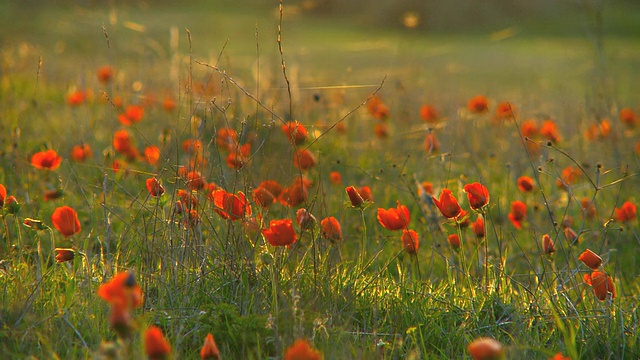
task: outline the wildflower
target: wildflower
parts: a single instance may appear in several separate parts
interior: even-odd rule
[[[587,266],[594,270],[597,270],[602,264],[602,258],[589,249],[587,248],[584,252],[579,255],[579,260],[581,261]]]
[[[306,340],[302,339],[298,339],[288,348],[286,350],[284,356],[284,360],[318,360],[322,359],[321,354],[309,344]]]
[[[373,129],[374,133],[378,138],[383,139],[388,138],[389,136],[389,131],[387,125],[384,123],[378,123],[376,124],[375,124]]]
[[[112,70],[110,66],[106,65],[99,68],[98,67],[97,73],[97,77],[100,82],[104,84],[105,84],[109,83],[112,77]]]
[[[164,336],[161,329],[155,326],[151,326],[144,332],[144,343],[145,353],[150,360],[165,359],[170,355],[171,351],[171,346],[167,340]]]
[[[552,240],[548,234],[544,234],[542,237],[542,249],[544,254],[550,255],[556,251],[554,244]]]
[[[521,201],[513,201],[511,205],[511,212],[508,214],[508,218],[517,229],[522,229],[522,222],[526,216],[527,208],[525,203]]]
[[[410,221],[410,213],[408,209],[405,205],[401,205],[399,201],[397,201],[397,207],[386,210],[382,208],[378,208],[377,219],[382,226],[389,230],[396,230],[405,229],[409,225]]]
[[[198,204],[198,199],[194,196],[193,192],[184,190],[180,188],[177,192],[177,196],[180,198],[181,204],[182,205],[183,205],[189,210],[197,208]]]
[[[365,186],[360,187],[358,190],[358,192],[362,198],[365,202],[373,202],[373,198],[371,189],[370,188],[370,187],[365,185]]]
[[[168,113],[172,112],[175,108],[176,104],[174,98],[168,95],[163,99],[162,106],[163,110]]]
[[[55,150],[47,150],[45,151],[37,152],[32,156],[31,161],[32,166],[38,169],[49,170],[55,170],[60,166],[62,159]]]
[[[440,199],[432,198],[435,204],[445,218],[450,219],[456,218],[461,214],[462,210],[456,199],[452,194],[450,189],[444,188],[440,195]]]
[[[296,152],[293,159],[295,167],[301,170],[307,170],[315,166],[316,162],[315,158],[309,150],[305,149],[304,150]]]
[[[144,149],[143,154],[146,161],[151,165],[156,166],[158,163],[160,159],[161,154],[160,153],[160,149],[156,146],[151,145],[153,146],[148,146]]]
[[[467,184],[462,188],[467,195],[469,202],[471,208],[475,210],[480,209],[488,204],[490,198],[489,193],[486,187],[479,183],[475,182],[471,184]]]
[[[556,179],[556,184],[558,188],[562,188],[566,189],[570,185],[574,184],[583,173],[577,168],[570,166],[566,166],[562,171],[560,179]]]
[[[193,228],[197,226],[200,223],[201,219],[199,213],[196,209],[191,209],[188,213],[186,218],[184,220],[185,226],[189,228]]]
[[[349,186],[344,190],[346,191],[349,198],[352,206],[355,207],[359,207],[364,203],[364,199],[356,189],[354,186]]]
[[[184,153],[189,154],[195,155],[199,155],[202,154],[203,150],[203,146],[201,141],[197,139],[187,139],[182,142],[181,147]]]
[[[474,360],[483,360],[498,359],[503,356],[503,347],[501,343],[496,340],[492,338],[485,337],[481,337],[476,339],[467,346],[467,349],[469,353]]]
[[[85,93],[81,90],[77,90],[72,92],[67,96],[67,103],[71,106],[77,106],[83,104],[85,101]]]
[[[125,156],[130,159],[135,159],[139,154],[138,150],[133,145],[130,133],[126,130],[119,130],[114,133],[112,144],[115,151]]]
[[[204,344],[200,352],[200,356],[202,360],[220,360],[220,355],[219,350],[214,339],[213,335],[209,333],[204,340]]]
[[[301,204],[307,201],[308,195],[307,183],[305,179],[296,178],[292,184],[288,187],[282,190],[278,197],[279,201],[285,206],[293,207]]]
[[[253,190],[253,198],[255,203],[264,208],[268,207],[274,202],[276,198],[267,188],[259,186]]]
[[[200,190],[205,188],[207,183],[205,178],[200,172],[196,170],[192,170],[187,172],[184,177],[186,183],[190,190]]]
[[[75,161],[76,162],[80,162],[80,163],[93,156],[91,148],[88,144],[82,143],[84,144],[76,145],[74,146],[71,151],[71,159]]]
[[[298,145],[304,143],[308,137],[308,133],[305,127],[297,121],[288,122],[281,127],[283,133],[284,133],[288,140]]]
[[[549,358],[549,360],[572,360],[568,357],[565,357],[561,352],[557,352],[552,358]]]
[[[132,319],[129,307],[124,303],[120,301],[117,301],[111,304],[111,309],[108,320],[110,328],[116,332],[120,338],[127,338],[130,336],[133,329],[132,323]]]
[[[263,188],[269,191],[273,196],[277,198],[283,190],[283,187],[277,181],[273,180],[264,180],[259,184],[258,188]]]
[[[422,192],[427,195],[430,196],[434,195],[433,194],[433,185],[432,183],[427,181],[423,181],[418,188],[418,193]]]
[[[75,250],[70,248],[55,248],[54,250],[56,254],[55,259],[56,261],[61,263],[73,260],[75,256]]]
[[[570,227],[566,227],[564,230],[564,234],[566,239],[571,245],[576,245],[579,241],[579,235]]]
[[[424,147],[427,153],[430,154],[439,150],[439,143],[434,133],[429,132],[425,137],[424,143]]]
[[[530,177],[526,176],[522,176],[517,179],[517,185],[518,189],[522,192],[530,192],[533,190],[534,186],[534,180]]]
[[[144,108],[138,105],[130,105],[124,108],[124,113],[118,114],[118,119],[120,123],[126,126],[129,126],[133,124],[141,121],[144,115]]]
[[[626,125],[630,127],[634,127],[637,123],[638,122],[638,118],[633,110],[634,109],[628,108],[630,107],[625,107],[620,110],[619,115],[619,119]]]
[[[233,148],[234,145],[237,144],[237,138],[238,136],[236,131],[230,128],[222,128],[217,131],[216,136],[216,143],[218,147],[223,148],[228,150]]]
[[[460,248],[461,246],[461,242],[459,236],[456,234],[450,234],[447,238],[447,240],[452,249],[457,252]]]
[[[250,205],[242,191],[238,191],[237,196],[224,190],[217,190],[213,192],[214,204],[216,208],[214,209],[219,215],[225,219],[229,219],[233,221],[244,218],[252,213]]]
[[[320,222],[321,228],[321,235],[326,239],[332,242],[342,241],[342,234],[341,227],[339,223],[335,217],[327,217]]]
[[[283,219],[279,220],[271,220],[269,224],[269,228],[265,229],[261,231],[263,235],[272,246],[288,246],[294,244],[297,238],[296,234],[293,228],[291,219]]]
[[[538,133],[538,126],[535,120],[531,119],[530,119],[523,121],[521,125],[520,126],[520,130],[523,137],[526,137],[531,138],[537,135]]]
[[[613,283],[610,277],[605,273],[597,270],[589,274],[584,274],[584,281],[587,285],[592,286],[595,295],[598,300],[602,301],[606,300],[608,293],[611,293],[611,299],[614,299],[616,296],[615,288]]]
[[[340,185],[342,182],[342,175],[337,171],[331,171],[329,175],[330,182],[335,185]]]
[[[615,208],[615,217],[617,221],[624,222],[628,222],[634,220],[636,217],[636,205],[630,201],[626,201],[620,208]]]
[[[68,237],[78,233],[81,231],[81,225],[79,221],[78,215],[74,209],[68,206],[63,206],[55,209],[51,217],[52,222],[54,226],[64,237]]]
[[[477,95],[469,99],[467,103],[467,108],[471,113],[475,113],[477,114],[486,112],[488,109],[488,100],[485,96],[481,95]]]
[[[419,246],[419,237],[417,233],[413,230],[403,229],[401,238],[403,247],[408,253],[412,254],[416,254],[418,250]]]
[[[390,112],[389,109],[377,95],[373,95],[369,100],[367,104],[367,108],[369,112],[374,118],[382,120],[386,119],[389,115]]]
[[[296,211],[296,220],[301,229],[304,230],[313,228],[316,222],[316,218],[309,212],[305,209],[301,208]]]
[[[495,115],[497,119],[506,119],[506,120],[514,118],[515,108],[510,102],[506,101],[499,103],[496,108],[496,113]]]
[[[588,198],[585,197],[580,200],[580,206],[582,210],[584,215],[588,218],[592,218],[596,216],[596,210],[595,206],[592,201]]]
[[[4,206],[4,203],[7,196],[7,192],[5,186],[1,184],[0,185],[0,207]]]
[[[472,230],[476,237],[480,239],[485,237],[486,233],[485,224],[482,216],[478,216],[478,217],[475,222],[471,223]]]
[[[548,119],[550,120],[544,120],[540,129],[540,134],[551,142],[556,143],[560,141],[561,137],[558,131],[556,123],[552,120]]]
[[[231,149],[225,160],[228,167],[232,169],[241,169],[245,165],[248,160],[250,156],[251,148],[251,143],[247,143],[240,146],[236,146]]]
[[[48,201],[56,199],[61,197],[63,194],[62,190],[58,189],[53,189],[55,190],[46,190],[44,193],[43,199],[44,201]]]
[[[157,197],[163,195],[165,191],[165,189],[155,177],[153,177],[146,180],[146,187],[149,193],[152,197]]]
[[[422,119],[427,122],[430,123],[436,122],[440,117],[439,113],[438,112],[435,108],[434,106],[425,104],[421,106],[419,112]]]

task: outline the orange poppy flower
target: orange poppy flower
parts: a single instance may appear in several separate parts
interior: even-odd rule
[[[324,219],[320,221],[321,229],[321,235],[326,239],[332,242],[342,241],[342,234],[341,227],[339,223],[335,217],[329,217]]]
[[[515,112],[515,108],[510,102],[506,101],[498,104],[496,108],[496,113],[495,115],[497,119],[502,119],[506,120],[513,119],[514,117]]]
[[[277,181],[273,180],[265,180],[260,183],[258,187],[260,188],[264,188],[270,192],[273,196],[277,198],[283,190],[283,187]]]
[[[273,193],[270,192],[267,188],[259,186],[253,190],[253,198],[255,203],[261,207],[265,208],[270,206],[274,202],[276,198]]]
[[[214,204],[216,208],[214,209],[223,219],[229,219],[233,221],[244,218],[251,215],[252,211],[250,205],[242,191],[238,191],[236,195],[229,193],[224,190],[217,190],[213,192]]]
[[[161,154],[160,153],[160,149],[156,146],[151,145],[153,146],[147,146],[144,150],[143,152],[145,160],[151,165],[156,166],[158,163],[160,159]]]
[[[466,184],[463,188],[463,190],[467,195],[470,206],[472,209],[477,210],[487,205],[490,199],[489,193],[487,188],[483,185],[479,183],[475,182],[470,184]]]
[[[5,187],[3,186],[5,185],[0,184],[0,207],[4,206],[5,200],[7,196],[7,192]]]
[[[597,270],[602,264],[602,258],[589,249],[587,248],[584,252],[579,255],[579,260],[581,261],[587,266],[594,270]]]
[[[522,223],[526,217],[527,209],[525,202],[520,201],[513,201],[511,205],[511,211],[508,215],[508,218],[517,229],[522,229]]]
[[[113,305],[117,303],[124,304],[128,308],[139,308],[142,304],[142,290],[136,282],[135,275],[131,272],[122,272],[114,276],[110,281],[99,286],[97,294],[101,298],[108,303]]]
[[[619,115],[619,119],[626,125],[630,127],[634,127],[637,123],[638,122],[638,118],[633,110],[634,109],[628,108],[630,107],[625,107],[620,110]]]
[[[389,137],[389,130],[386,124],[384,123],[378,123],[374,125],[373,131],[376,136],[380,139],[385,139]]]
[[[613,283],[610,277],[605,273],[601,271],[597,270],[589,274],[584,274],[584,281],[587,285],[592,286],[596,298],[602,301],[606,300],[608,293],[611,293],[611,297],[613,300],[616,296],[615,288]]]
[[[364,200],[354,186],[349,186],[344,190],[346,191],[349,198],[352,206],[355,207],[360,207],[364,202]]]
[[[165,189],[155,177],[153,177],[146,180],[146,187],[148,191],[151,196],[156,197],[163,195],[165,191]]]
[[[293,207],[302,204],[308,200],[308,186],[307,182],[303,179],[298,178],[288,187],[283,189],[279,194],[278,199],[284,206]]]
[[[503,353],[503,347],[501,343],[496,340],[492,338],[485,337],[481,337],[476,339],[467,346],[467,349],[469,353],[474,360],[485,360],[498,359],[502,357]]]
[[[579,168],[577,168],[570,166],[566,166],[562,171],[560,179],[556,179],[556,183],[557,187],[562,189],[575,183],[582,175],[582,173]]]
[[[309,344],[306,340],[302,339],[298,339],[288,348],[286,350],[284,356],[284,360],[321,360],[322,358],[321,354]]]
[[[296,220],[301,229],[304,230],[313,228],[316,222],[316,218],[309,212],[304,208],[301,208],[296,211]]]
[[[365,202],[373,202],[373,198],[371,189],[370,188],[370,187],[365,185],[365,186],[360,187],[358,190],[358,192],[362,198]]]
[[[70,248],[55,248],[54,250],[56,254],[55,259],[58,262],[65,262],[73,260],[75,256],[75,250]]]
[[[181,204],[183,205],[189,210],[197,208],[198,204],[198,200],[197,199],[192,191],[188,191],[181,189],[180,188],[177,192],[177,196],[180,197]]]
[[[56,151],[52,150],[47,150],[45,151],[37,152],[32,156],[31,161],[32,166],[38,169],[49,170],[55,170],[60,166],[62,159],[57,153]]]
[[[407,228],[410,222],[410,214],[409,210],[406,205],[401,205],[399,201],[397,201],[397,207],[386,210],[382,208],[378,208],[377,217],[378,222],[384,227],[389,230],[398,230]]]
[[[477,238],[484,238],[486,234],[485,224],[482,216],[478,216],[478,217],[475,222],[471,223],[471,226],[474,233]]]
[[[432,196],[433,194],[433,185],[432,183],[427,181],[423,181],[418,187],[418,192],[420,195],[421,196],[425,195]]]
[[[226,158],[226,163],[229,168],[234,169],[240,169],[244,167],[246,163],[249,159],[251,150],[251,143],[246,143],[238,147],[237,145],[232,148]]]
[[[582,210],[584,215],[588,218],[592,218],[596,216],[596,209],[594,204],[590,199],[585,197],[580,200],[580,206]]]
[[[186,218],[184,219],[184,223],[186,227],[190,228],[194,228],[195,227],[201,222],[201,218],[197,209],[191,209],[187,214]]]
[[[564,234],[566,239],[571,245],[576,245],[579,241],[579,235],[570,227],[566,227],[564,230]]]
[[[570,357],[565,357],[562,353],[558,352],[551,358],[548,359],[551,360],[571,360]]]
[[[84,103],[86,99],[85,93],[81,90],[77,90],[72,92],[67,96],[67,101],[68,105],[73,106],[78,106]]]
[[[220,355],[219,350],[214,339],[213,335],[209,333],[204,340],[204,344],[200,352],[200,356],[202,360],[220,360]]]
[[[151,326],[144,332],[144,345],[145,353],[150,360],[157,360],[164,359],[168,358],[171,353],[171,346],[168,341],[164,336],[161,329],[155,326]]]
[[[99,68],[98,67],[97,73],[97,77],[100,82],[104,84],[108,84],[110,81],[112,77],[112,70],[110,66],[106,65]]]
[[[526,176],[522,176],[517,179],[517,185],[518,189],[522,192],[531,192],[534,188],[534,180],[530,177]]]
[[[427,122],[430,123],[437,122],[435,121],[439,120],[440,116],[438,112],[435,108],[434,106],[425,104],[421,106],[419,112],[422,119]]]
[[[315,166],[316,162],[315,157],[311,153],[311,152],[306,149],[296,152],[293,159],[295,167],[301,170],[307,170]]]
[[[172,112],[175,108],[176,107],[176,103],[172,96],[167,95],[163,100],[162,105],[163,110],[168,113]]]
[[[144,115],[144,108],[138,105],[130,105],[124,108],[124,113],[118,114],[118,119],[120,123],[126,126],[130,126],[134,123],[137,123],[141,121]]]
[[[447,240],[452,249],[457,252],[460,248],[461,246],[461,242],[459,236],[456,234],[450,234],[447,238]]]
[[[74,146],[71,151],[71,159],[75,161],[76,162],[83,162],[87,160],[85,159],[92,157],[92,151],[89,145],[82,143],[84,144],[76,145]]]
[[[282,219],[280,220],[271,220],[268,228],[261,231],[263,235],[272,246],[289,246],[295,243],[297,236],[293,228],[291,219]]]
[[[425,137],[424,143],[424,147],[427,153],[430,154],[439,150],[439,143],[434,133],[429,132]]]
[[[556,251],[554,244],[552,240],[548,234],[544,234],[542,237],[542,249],[544,254],[550,255]]]
[[[637,209],[635,204],[630,201],[626,201],[620,208],[615,208],[615,217],[617,221],[623,222],[627,222],[631,221],[635,219],[637,214]]]
[[[187,154],[191,154],[198,155],[202,154],[203,150],[203,146],[201,141],[197,139],[187,139],[182,142],[181,147],[183,151]]]
[[[288,140],[298,145],[304,143],[308,137],[308,133],[305,127],[297,121],[291,121],[293,122],[288,122],[281,127],[283,133],[284,133]]]
[[[369,100],[367,104],[367,108],[369,112],[374,118],[382,120],[387,118],[390,112],[388,107],[384,104],[380,97],[374,94]]]
[[[486,112],[488,109],[488,100],[485,96],[481,95],[477,95],[469,99],[467,103],[467,108],[471,113],[475,113],[477,114]]]
[[[63,206],[55,209],[51,217],[52,222],[54,226],[64,237],[68,237],[78,233],[81,231],[81,225],[77,214],[75,210],[68,206]]]
[[[342,182],[342,175],[337,171],[331,171],[329,175],[330,182],[335,185],[340,185]]]
[[[538,126],[535,120],[531,119],[530,119],[523,121],[521,125],[520,126],[520,130],[523,137],[531,138],[535,137],[538,133]]]
[[[138,151],[133,145],[130,133],[126,130],[119,130],[114,133],[113,140],[112,144],[115,151],[121,154],[126,156],[131,159],[137,157]]]
[[[191,190],[201,190],[205,188],[207,184],[206,180],[200,172],[196,170],[192,170],[187,172],[184,177],[185,183],[186,181],[187,187]]]
[[[223,148],[229,150],[233,148],[238,141],[237,140],[238,135],[236,131],[230,128],[222,128],[217,131],[216,136],[216,143],[218,147]]]
[[[540,129],[540,134],[544,137],[546,138],[550,141],[556,143],[560,141],[561,137],[558,131],[556,123],[552,120],[544,120]]]
[[[419,237],[417,233],[413,230],[403,229],[401,238],[403,247],[408,253],[412,254],[416,254],[418,250],[419,246]]]
[[[444,217],[448,219],[452,219],[457,217],[461,214],[462,210],[456,199],[452,194],[450,189],[446,188],[442,190],[439,200],[432,196],[433,201]]]

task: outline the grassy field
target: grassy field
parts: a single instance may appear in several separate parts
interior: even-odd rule
[[[260,3],[257,7],[229,1],[98,6],[67,5],[30,7],[11,0],[0,5],[0,57],[0,182],[5,188],[0,230],[0,353],[9,358],[144,358],[154,348],[146,329],[157,325],[171,345],[167,358],[198,358],[207,333],[213,335],[223,359],[295,358],[286,354],[296,339],[304,339],[326,359],[438,359],[479,357],[466,347],[475,339],[488,336],[502,343],[502,356],[509,359],[546,359],[560,353],[572,359],[636,359],[640,357],[639,246],[636,212],[640,149],[639,40],[639,8],[622,1],[605,6],[603,31],[579,8],[550,17],[488,24],[471,32],[423,32],[386,24],[374,26],[358,17],[310,15],[301,6]],[[468,215],[444,216],[434,201],[448,188]],[[268,207],[256,193],[264,180],[274,180],[286,190]],[[479,182],[489,191],[488,203],[471,209],[464,186]],[[345,187],[370,187],[373,200],[353,207]],[[277,247],[270,226],[280,220],[281,241],[291,240],[282,224],[291,221],[296,242]],[[411,219],[385,220],[385,212],[404,205]],[[296,219],[301,207],[318,220],[306,227]],[[408,230],[415,231],[420,242],[416,251],[406,247]],[[146,180],[158,179],[165,193],[155,197]],[[475,95],[487,96],[487,109],[468,104]],[[439,115],[427,120],[421,113],[422,105],[432,105]],[[340,225],[340,239],[325,222],[332,216]],[[298,121],[291,138],[281,128],[288,121]],[[529,176],[533,190],[520,189],[518,178]],[[468,224],[483,218],[485,237]],[[76,146],[84,144],[92,150],[81,157]],[[67,205],[79,219],[59,214]],[[110,76],[96,76],[107,65]],[[556,249],[550,253],[545,233]],[[58,153],[47,159],[44,150]]]

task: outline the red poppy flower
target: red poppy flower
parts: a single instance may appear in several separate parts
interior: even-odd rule
[[[373,131],[376,136],[377,137],[381,139],[385,139],[389,137],[389,130],[386,124],[384,123],[378,123],[374,125]]]
[[[55,248],[54,250],[56,254],[55,259],[58,262],[65,262],[73,260],[75,256],[75,250],[70,248]]]
[[[176,107],[176,103],[172,96],[167,95],[163,100],[162,105],[163,110],[168,113],[172,112],[175,108]]]
[[[114,276],[110,281],[99,286],[97,295],[111,305],[116,304],[116,303],[125,304],[127,308],[139,308],[142,304],[142,290],[136,282],[134,274],[130,272],[122,272]]]
[[[271,220],[268,228],[261,231],[263,235],[272,246],[288,246],[294,244],[297,238],[297,236],[293,228],[291,219],[283,219],[279,220]]]
[[[373,202],[373,198],[371,189],[370,188],[370,187],[365,185],[365,186],[360,187],[358,190],[358,192],[364,201],[369,202]]]
[[[561,137],[558,131],[556,123],[552,120],[545,120],[543,122],[539,132],[542,136],[546,138],[550,141],[554,143],[560,142],[561,138]]]
[[[308,185],[305,179],[296,178],[293,183],[288,187],[282,190],[278,197],[279,201],[285,206],[292,207],[302,204],[308,200]]]
[[[156,197],[163,195],[165,191],[165,189],[155,177],[153,177],[146,180],[146,187],[148,191],[151,196]]]
[[[202,360],[220,360],[220,355],[219,350],[214,339],[213,335],[209,333],[206,337],[204,343],[203,347],[202,347],[200,352],[200,356]]]
[[[206,180],[200,172],[196,170],[192,170],[187,172],[184,177],[186,183],[190,190],[200,190],[205,188],[207,184]]]
[[[522,192],[530,192],[533,190],[534,186],[534,180],[530,177],[526,176],[522,176],[517,179],[517,185],[518,189]]]
[[[253,198],[255,203],[261,207],[265,208],[270,206],[274,202],[276,198],[267,188],[259,186],[253,190]]]
[[[564,230],[564,234],[567,241],[572,245],[574,245],[579,242],[579,235],[570,227],[566,227]]]
[[[461,242],[459,236],[456,234],[450,234],[447,238],[447,240],[452,249],[457,252],[460,248],[461,246]]]
[[[469,202],[471,208],[475,210],[480,209],[488,204],[490,198],[488,190],[485,186],[479,183],[475,182],[470,184],[466,184],[463,188],[464,191],[467,195]]]
[[[425,137],[424,144],[424,148],[428,154],[439,151],[439,144],[435,134],[429,132]]]
[[[181,204],[185,206],[188,210],[195,209],[196,209],[198,205],[198,201],[193,192],[192,191],[188,191],[181,189],[180,188],[177,192],[177,196],[181,198]]]
[[[229,219],[233,221],[244,218],[251,215],[252,211],[250,205],[242,191],[238,191],[237,196],[224,190],[217,190],[213,192],[214,204],[216,208],[214,209],[219,215],[225,219]]]
[[[538,126],[535,120],[531,119],[530,119],[523,121],[521,125],[520,126],[520,130],[523,137],[525,137],[532,138],[538,134]]]
[[[164,336],[161,329],[155,326],[151,326],[144,332],[144,345],[145,353],[150,360],[155,360],[168,358],[171,352],[171,346],[168,341]]]
[[[342,182],[342,175],[337,171],[331,171],[329,175],[330,182],[335,185],[340,185]]]
[[[273,196],[277,198],[283,190],[283,187],[277,181],[273,180],[265,180],[260,183],[258,187],[260,187],[264,188],[270,192]]]
[[[31,162],[32,166],[38,169],[51,170],[55,170],[60,166],[62,159],[57,153],[56,151],[52,150],[46,150],[48,151],[43,151],[35,153],[32,157]]]
[[[144,115],[144,108],[140,106],[136,105],[129,105],[124,109],[124,113],[120,113],[118,116],[118,119],[122,125],[129,126],[133,124],[133,123],[137,123],[141,121]]]
[[[558,352],[551,358],[548,360],[571,360],[570,357],[566,357],[560,352]]]
[[[367,108],[369,112],[374,118],[382,120],[388,117],[390,112],[389,109],[383,102],[379,96],[373,95],[367,103]]]
[[[573,184],[581,177],[582,173],[580,169],[570,166],[566,166],[562,171],[560,179],[556,179],[556,184],[558,188],[564,189],[568,186]]]
[[[83,162],[87,159],[91,157],[92,157],[92,151],[89,145],[82,143],[84,144],[76,145],[74,146],[71,151],[71,158],[76,162]]]
[[[508,215],[508,218],[517,229],[522,229],[522,223],[526,216],[527,209],[525,203],[521,201],[513,201],[511,205],[511,211]]]
[[[312,347],[309,344],[306,340],[302,339],[298,339],[288,348],[286,350],[284,356],[284,360],[319,360],[323,358],[320,353]]]
[[[54,189],[56,190],[46,190],[44,193],[43,200],[46,201],[54,200],[55,199],[60,198],[63,194],[62,190],[58,189]]]
[[[488,100],[485,96],[481,95],[478,95],[473,97],[468,100],[467,105],[468,110],[472,113],[482,113],[487,111],[488,109]]]
[[[592,286],[596,298],[602,301],[606,300],[608,293],[611,293],[611,299],[614,299],[616,296],[615,288],[613,283],[610,277],[605,273],[601,271],[597,270],[589,274],[584,274],[584,281],[587,285]]]
[[[638,118],[633,110],[634,109],[628,108],[630,107],[625,107],[620,110],[619,115],[619,119],[626,125],[630,127],[634,127],[637,123],[638,122]]]
[[[329,217],[324,219],[320,222],[321,228],[321,235],[326,239],[332,242],[342,241],[342,234],[341,227],[339,223],[335,217]]]
[[[132,322],[132,318],[130,313],[130,309],[123,303],[118,301],[111,304],[111,310],[109,316],[108,321],[110,328],[116,332],[120,338],[126,339],[130,336],[133,329]]]
[[[5,187],[3,186],[5,185],[0,184],[0,209],[3,205],[4,207],[4,203],[7,196],[7,192]]]
[[[298,169],[303,170],[307,170],[311,168],[316,165],[316,160],[314,156],[306,148],[305,150],[299,151],[294,155],[294,164]]]
[[[352,206],[357,207],[361,206],[364,202],[364,200],[357,190],[356,190],[354,186],[349,186],[344,190],[346,190]]]
[[[403,247],[408,253],[412,254],[416,254],[418,250],[419,246],[419,237],[417,233],[413,230],[403,229],[401,238]]]
[[[231,148],[229,153],[226,158],[226,163],[229,168],[234,169],[239,169],[243,168],[246,163],[249,159],[251,150],[251,143],[246,143],[239,147],[235,146]]]
[[[456,199],[452,194],[450,189],[444,188],[440,195],[440,199],[432,198],[433,201],[444,217],[451,219],[458,217],[461,214],[462,210]]]
[[[468,345],[467,349],[469,353],[474,360],[484,360],[499,359],[503,354],[503,347],[501,343],[496,340],[492,338],[485,337],[481,337],[476,339]]]
[[[55,209],[51,217],[52,222],[54,226],[64,237],[68,237],[78,233],[81,231],[81,225],[77,214],[75,210],[68,206],[63,206]]]
[[[594,270],[597,270],[602,264],[602,258],[589,249],[587,248],[584,252],[579,255],[579,260],[581,261],[587,266]]]
[[[478,216],[478,217],[475,222],[471,223],[471,226],[474,233],[477,238],[484,238],[486,234],[485,224],[482,216]]]
[[[160,149],[156,146],[151,145],[153,146],[147,146],[144,150],[143,152],[145,160],[151,165],[156,166],[158,163],[160,159],[161,154],[160,153]]]
[[[85,93],[81,90],[77,90],[72,92],[67,96],[67,101],[68,105],[73,106],[78,106],[84,103],[85,101]]]
[[[216,136],[216,143],[218,147],[223,148],[229,150],[233,148],[237,143],[237,138],[238,136],[236,131],[232,129],[228,128],[222,128],[217,131]]]
[[[437,121],[440,117],[439,113],[438,112],[435,108],[434,106],[425,104],[420,107],[420,116],[425,122],[432,123]]]
[[[427,181],[423,181],[420,185],[418,189],[419,194],[421,192],[422,192],[426,195],[431,196],[433,195],[433,185],[432,183]],[[423,196],[422,193],[421,196]]]
[[[304,230],[313,228],[316,222],[316,218],[309,212],[304,208],[301,208],[296,211],[296,220],[301,229]]]
[[[382,208],[378,208],[377,219],[382,226],[389,230],[396,230],[405,229],[409,225],[410,221],[410,213],[408,209],[405,205],[401,205],[399,201],[397,201],[397,207],[386,210]]]
[[[556,251],[554,244],[552,240],[548,234],[544,234],[542,237],[542,249],[544,254],[546,254],[550,255]]]
[[[588,218],[592,218],[596,216],[596,209],[594,204],[590,199],[585,197],[580,200],[580,205],[584,215]]]
[[[101,83],[106,84],[111,80],[112,76],[112,70],[110,66],[106,65],[99,68],[98,67],[97,73],[97,77],[98,79]]]
[[[133,145],[130,133],[126,130],[119,130],[114,133],[113,140],[112,144],[115,151],[125,156],[130,159],[135,159],[139,154],[138,150]]]
[[[506,101],[498,104],[496,108],[496,118],[499,119],[503,119],[507,120],[512,119],[514,118],[515,108],[510,102]]]
[[[203,151],[203,146],[201,141],[197,139],[187,139],[182,142],[181,147],[184,153],[188,154],[197,155],[201,155]]]
[[[615,216],[617,221],[624,222],[628,222],[634,220],[636,217],[637,212],[636,205],[630,201],[626,201],[620,208],[615,208]]]
[[[282,131],[285,135],[289,141],[293,141],[296,144],[301,144],[305,142],[308,137],[308,133],[305,127],[297,121],[291,121],[293,122],[288,122],[281,127]]]

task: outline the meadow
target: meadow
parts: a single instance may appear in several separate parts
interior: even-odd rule
[[[414,28],[418,19],[409,11],[394,23],[375,26],[350,15],[332,16],[309,13],[309,0],[296,3],[225,1],[214,2],[103,4],[67,2],[31,7],[12,1],[1,4],[0,131],[0,353],[5,358],[54,359],[204,358],[249,359],[490,359],[640,359],[640,242],[636,212],[640,149],[639,36],[640,7],[629,2],[613,1],[600,10],[578,6],[555,16],[521,19],[457,31],[427,31]]]

